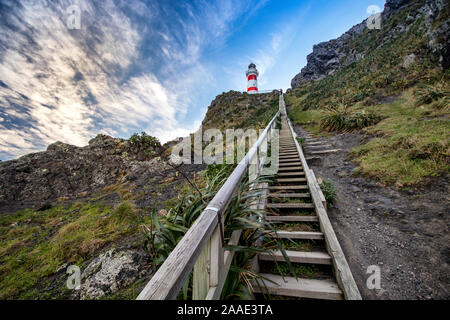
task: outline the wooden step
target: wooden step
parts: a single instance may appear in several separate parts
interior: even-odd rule
[[[275,180],[277,181],[275,182],[280,183],[292,183],[301,182],[305,182],[307,181],[306,178],[280,178]]]
[[[332,146],[328,144],[323,144],[325,145],[310,145],[306,146],[310,149],[314,149],[313,150],[315,149],[326,148],[331,148]]]
[[[295,263],[307,263],[312,264],[331,265],[331,257],[328,253],[324,252],[304,252],[288,250],[285,250],[285,252],[288,257],[290,262]],[[285,262],[286,260],[281,251],[282,250],[276,250],[272,251],[266,252],[258,254],[259,260],[266,261],[274,261]]]
[[[306,185],[298,185],[294,186],[290,185],[292,186],[271,186],[270,185],[269,190],[309,190],[309,187]]]
[[[342,292],[334,281],[330,280],[321,280],[296,278],[264,273],[260,275],[264,280],[257,279],[261,286],[259,286],[257,282],[253,280],[252,282],[252,286],[255,293],[259,293],[294,297],[314,299],[335,300],[342,300],[343,296]]]
[[[289,162],[283,161],[284,162],[279,162],[279,166],[282,167],[287,167],[297,165],[301,165],[301,162],[300,161],[296,162],[296,161]]]
[[[280,161],[278,162],[283,162],[285,163],[289,161],[294,162],[292,161],[296,161],[298,160],[299,162],[300,158],[299,155],[292,155],[290,156],[280,156],[278,160]]]
[[[303,170],[303,167],[301,166],[296,166],[292,167],[287,167],[279,168],[279,171],[299,171]]]
[[[280,156],[279,158],[279,162],[285,162],[283,163],[290,162],[294,162],[294,160],[300,160],[300,159],[299,155],[294,155],[296,156],[282,157]]]
[[[269,194],[269,197],[274,198],[307,198],[311,197],[311,194],[309,193],[273,193]]]
[[[266,220],[269,222],[319,222],[318,216],[266,216]]]
[[[341,151],[343,149],[335,149],[331,150],[327,150],[317,151],[308,152],[308,154],[313,155],[320,155],[334,153]]]
[[[314,204],[312,203],[268,203],[266,207],[272,209],[297,209],[314,208]]]
[[[323,240],[324,236],[322,232],[316,232],[294,231],[290,232],[288,231],[277,231],[276,233],[274,232],[267,234],[268,237],[275,238],[291,239],[312,240]]]
[[[280,154],[279,157],[279,161],[283,161],[295,159],[300,159],[299,154],[294,154],[290,155]]]
[[[325,142],[319,141],[310,141],[312,142],[307,142],[308,145],[317,145],[322,144]]]
[[[299,176],[303,176],[306,174],[302,171],[299,171],[295,172],[286,172],[278,173],[278,176],[281,177],[288,177]]]

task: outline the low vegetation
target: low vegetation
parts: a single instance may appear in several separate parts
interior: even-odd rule
[[[142,153],[146,156],[149,157],[153,156],[157,154],[157,149],[161,147],[160,141],[155,137],[149,135],[144,132],[140,134],[134,133],[128,140],[132,148],[135,153]]]
[[[334,186],[332,182],[322,179],[320,180],[319,181],[319,185],[322,191],[328,206],[332,208],[334,205],[337,198],[336,191]]]
[[[234,169],[234,165],[210,165],[205,172],[203,186],[192,188],[185,194],[179,196],[177,204],[168,211],[167,215],[160,217],[154,211],[150,223],[147,227],[146,246],[151,254],[155,270],[162,264],[208,204],[212,199]],[[229,239],[234,231],[241,230],[245,231],[237,247],[226,247],[236,252],[222,295],[222,299],[248,298],[249,292],[245,279],[251,279],[259,276],[250,269],[250,261],[257,253],[263,251],[262,247],[257,245],[257,240],[264,234],[265,230],[274,230],[269,223],[261,224],[257,223],[260,212],[252,207],[253,200],[260,195],[261,190],[253,190],[247,176],[243,181],[236,195],[232,200],[224,215],[225,229],[225,239]],[[192,276],[180,293],[180,298],[185,299],[191,298],[192,292]]]
[[[362,129],[373,125],[377,123],[381,120],[381,117],[373,112],[368,112],[363,109],[363,110],[352,113],[348,107],[342,106],[333,109],[329,109],[324,112],[320,120],[320,126],[323,130],[330,131],[349,132]]]
[[[250,129],[248,128],[259,129],[263,129],[272,118],[278,110],[279,93],[272,93],[252,95],[234,91],[230,91],[216,97],[209,108],[202,124],[204,130],[212,128],[222,130],[235,128]]]
[[[123,202],[115,208],[99,204],[85,204],[77,203],[69,207],[59,206],[43,211],[26,210],[9,215],[0,216],[0,237],[2,244],[0,251],[0,299],[21,298],[19,299],[34,298],[52,299],[64,297],[67,293],[62,280],[60,291],[52,291],[52,295],[44,288],[51,283],[51,279],[45,278],[55,274],[58,269],[65,263],[72,263],[81,266],[99,250],[125,237],[137,232],[141,220],[132,204],[128,202]]]
[[[418,106],[412,91],[408,91],[395,102],[377,106],[377,110],[387,117],[377,125],[367,130],[367,134],[374,137],[367,143],[362,145],[351,152],[355,162],[359,164],[358,172],[382,181],[387,184],[393,184],[399,187],[408,187],[416,185],[426,178],[448,173],[450,168],[450,123],[448,119],[448,114],[445,109],[436,109],[432,103]]]
[[[365,54],[365,58],[333,73],[320,81],[307,83],[285,95],[289,116],[294,124],[301,124],[304,128],[317,135],[326,135],[330,132],[350,132],[360,130],[366,135],[362,145],[351,152],[351,157],[359,166],[357,173],[368,176],[385,184],[407,188],[416,186],[429,178],[449,173],[449,141],[450,71],[443,71],[438,68],[439,62],[429,51],[420,19],[410,25],[406,32],[390,38],[385,36],[394,26],[405,22],[409,13],[406,11],[383,22],[383,30],[365,30],[362,34],[346,45]],[[414,53],[417,59],[410,65],[405,68],[404,59]],[[446,21],[441,17],[436,21]],[[380,39],[390,39],[384,40],[380,46]]]

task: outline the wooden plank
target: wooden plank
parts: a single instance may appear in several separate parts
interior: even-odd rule
[[[343,149],[335,149],[331,150],[327,150],[317,151],[308,152],[309,154],[314,155],[320,155],[334,153],[341,151]]]
[[[283,277],[278,275],[268,274],[261,274],[261,277],[268,280],[258,280],[263,283],[260,287],[256,281],[252,281],[253,290],[257,293],[267,293],[274,295],[278,295],[302,298],[332,300],[342,300],[342,292],[334,281],[330,280],[300,279],[302,278],[297,279],[292,277]]]
[[[279,168],[279,171],[294,171],[299,170],[299,171],[303,170],[303,167],[299,166],[295,166],[291,167],[285,167]]]
[[[279,162],[279,167],[282,168],[292,166],[301,165],[301,162]]]
[[[278,161],[280,166],[286,166],[286,164],[291,165],[297,165],[299,164],[298,159],[299,159],[297,155],[296,157],[286,158],[280,158]]]
[[[279,157],[280,158],[293,156],[297,156],[298,158],[298,153],[296,150],[295,152],[293,151],[291,152],[280,152]]]
[[[218,286],[224,265],[224,249],[222,245],[222,236],[220,227],[216,227],[216,229],[213,234],[211,238],[210,245],[210,275],[209,286],[212,287]],[[223,227],[223,221],[222,224]]]
[[[304,178],[282,178],[280,179],[276,179],[276,182],[279,183],[289,183],[302,182],[306,182],[306,179]]]
[[[338,241],[323,205],[311,174],[309,174],[309,168],[301,148],[297,141],[295,140],[302,164],[307,175],[308,185],[311,191],[312,199],[318,216],[320,221],[321,230],[325,235],[325,242],[328,252],[332,257],[333,264],[337,281],[343,292],[346,299],[351,300],[362,300],[361,296],[341,247]],[[294,138],[297,136],[288,118],[287,120],[289,127]]]
[[[330,148],[333,146],[328,144],[324,144],[322,145],[310,145],[306,146],[308,147],[308,149],[314,150],[324,148]]]
[[[316,216],[266,216],[266,220],[270,222],[319,222],[319,218]]]
[[[314,208],[314,204],[310,203],[269,203],[268,205],[267,203],[267,208],[274,209],[299,209]]]
[[[193,300],[204,300],[208,293],[210,285],[209,264],[210,266],[210,255],[211,251],[210,246],[210,241],[208,241],[202,252],[196,262],[194,267],[193,278]]]
[[[322,252],[304,252],[298,251],[286,250],[285,252],[288,257],[290,262],[295,263],[322,264],[320,265],[331,265],[331,257],[328,253]],[[286,261],[284,256],[280,250],[276,250],[272,251],[266,252],[258,254],[260,260],[265,261],[275,261],[284,262]]]
[[[224,266],[222,269],[222,273],[219,278],[219,284],[216,286],[210,287],[209,291],[205,299],[206,300],[216,300],[220,299],[221,293],[229,270],[234,256],[234,251],[226,251],[224,255]],[[227,245],[233,246],[237,245],[239,241],[240,237],[242,233],[242,230],[237,230],[232,233],[232,235],[230,240]]]
[[[165,261],[158,271],[147,284],[137,298],[139,300],[156,300],[175,299],[179,291],[184,284],[187,277],[191,271],[204,246],[206,245],[217,224],[217,212],[210,210],[205,210],[188,231],[183,238]]]
[[[325,235],[321,232],[311,232],[295,231],[291,232],[285,231],[278,231],[275,233],[271,233],[267,235],[268,237],[275,238],[293,239],[312,240],[323,240]]]
[[[307,190],[310,188],[306,185],[296,185],[294,186],[271,186],[270,185],[269,190]]]
[[[270,196],[268,197],[275,198],[308,198],[311,196],[310,193],[272,193],[268,195]]]
[[[288,177],[299,176],[303,176],[305,175],[304,171],[300,171],[296,172],[292,172],[278,173],[278,176],[281,177]]]
[[[308,145],[319,145],[324,143],[325,142],[318,141],[314,141],[316,142],[310,141],[312,142],[307,142]]]

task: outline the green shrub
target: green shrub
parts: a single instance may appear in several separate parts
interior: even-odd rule
[[[152,156],[156,154],[156,149],[162,146],[158,138],[149,135],[144,132],[140,134],[134,133],[128,140],[132,149],[136,152],[142,152],[147,156]]]
[[[304,152],[305,150],[306,152],[306,138],[302,137],[297,137],[297,140],[301,146]]]
[[[442,84],[437,84],[433,85],[427,85],[421,86],[415,91],[416,101],[416,106],[426,105],[431,103],[442,99],[442,108],[448,108],[450,94],[450,90]]]
[[[138,221],[139,217],[134,206],[131,202],[125,201],[121,203],[111,212],[111,217],[115,219],[119,222],[128,222],[132,223]]]
[[[227,245],[226,249],[234,251],[235,255],[222,292],[222,299],[233,299],[237,298],[244,299],[248,297],[249,291],[246,279],[261,278],[253,270],[249,269],[251,260],[259,253],[265,250],[257,242],[262,236],[275,231],[270,223],[258,221],[263,212],[252,207],[256,197],[261,195],[262,190],[250,188],[254,185],[248,182],[248,176],[244,178],[223,215],[225,238],[229,238],[234,231],[245,230],[238,245],[233,247]],[[164,218],[158,217],[156,210],[152,211],[150,226],[146,228],[145,248],[149,251],[154,269],[163,263],[212,199],[229,176],[233,166],[208,166],[208,181],[204,187],[191,191],[179,199],[176,205],[170,209]],[[192,276],[190,276],[179,296],[186,301],[192,293]],[[271,244],[271,249],[274,245],[280,250],[286,254],[280,241],[275,239]],[[265,182],[261,180],[257,183]]]
[[[324,114],[321,119],[321,128],[328,131],[338,131],[349,132],[357,130],[368,127],[374,125],[383,119],[378,115],[372,112],[367,112],[364,110],[358,112],[352,113],[345,106],[341,105],[341,106],[335,109],[328,109]]]
[[[323,180],[321,181],[320,181],[319,185],[324,195],[328,205],[331,207],[333,207],[335,202],[337,198],[335,187],[331,181]]]

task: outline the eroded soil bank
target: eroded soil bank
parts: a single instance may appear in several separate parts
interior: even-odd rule
[[[350,150],[360,145],[362,136],[358,133],[336,135],[320,139],[324,144],[331,145],[328,149],[342,149],[341,151],[322,156],[320,161],[313,161],[309,163],[316,176],[333,182],[338,197],[334,208],[328,210],[328,214],[348,261],[358,286],[364,299],[450,299],[450,272],[449,195],[449,176],[433,178],[416,190],[403,191],[384,186],[377,182],[354,174],[356,167],[348,156]],[[366,283],[369,274],[366,274],[367,266],[376,265],[381,268],[381,290],[368,290]],[[298,125],[295,129],[299,136],[304,136],[306,131]],[[305,153],[308,158],[308,148]]]

